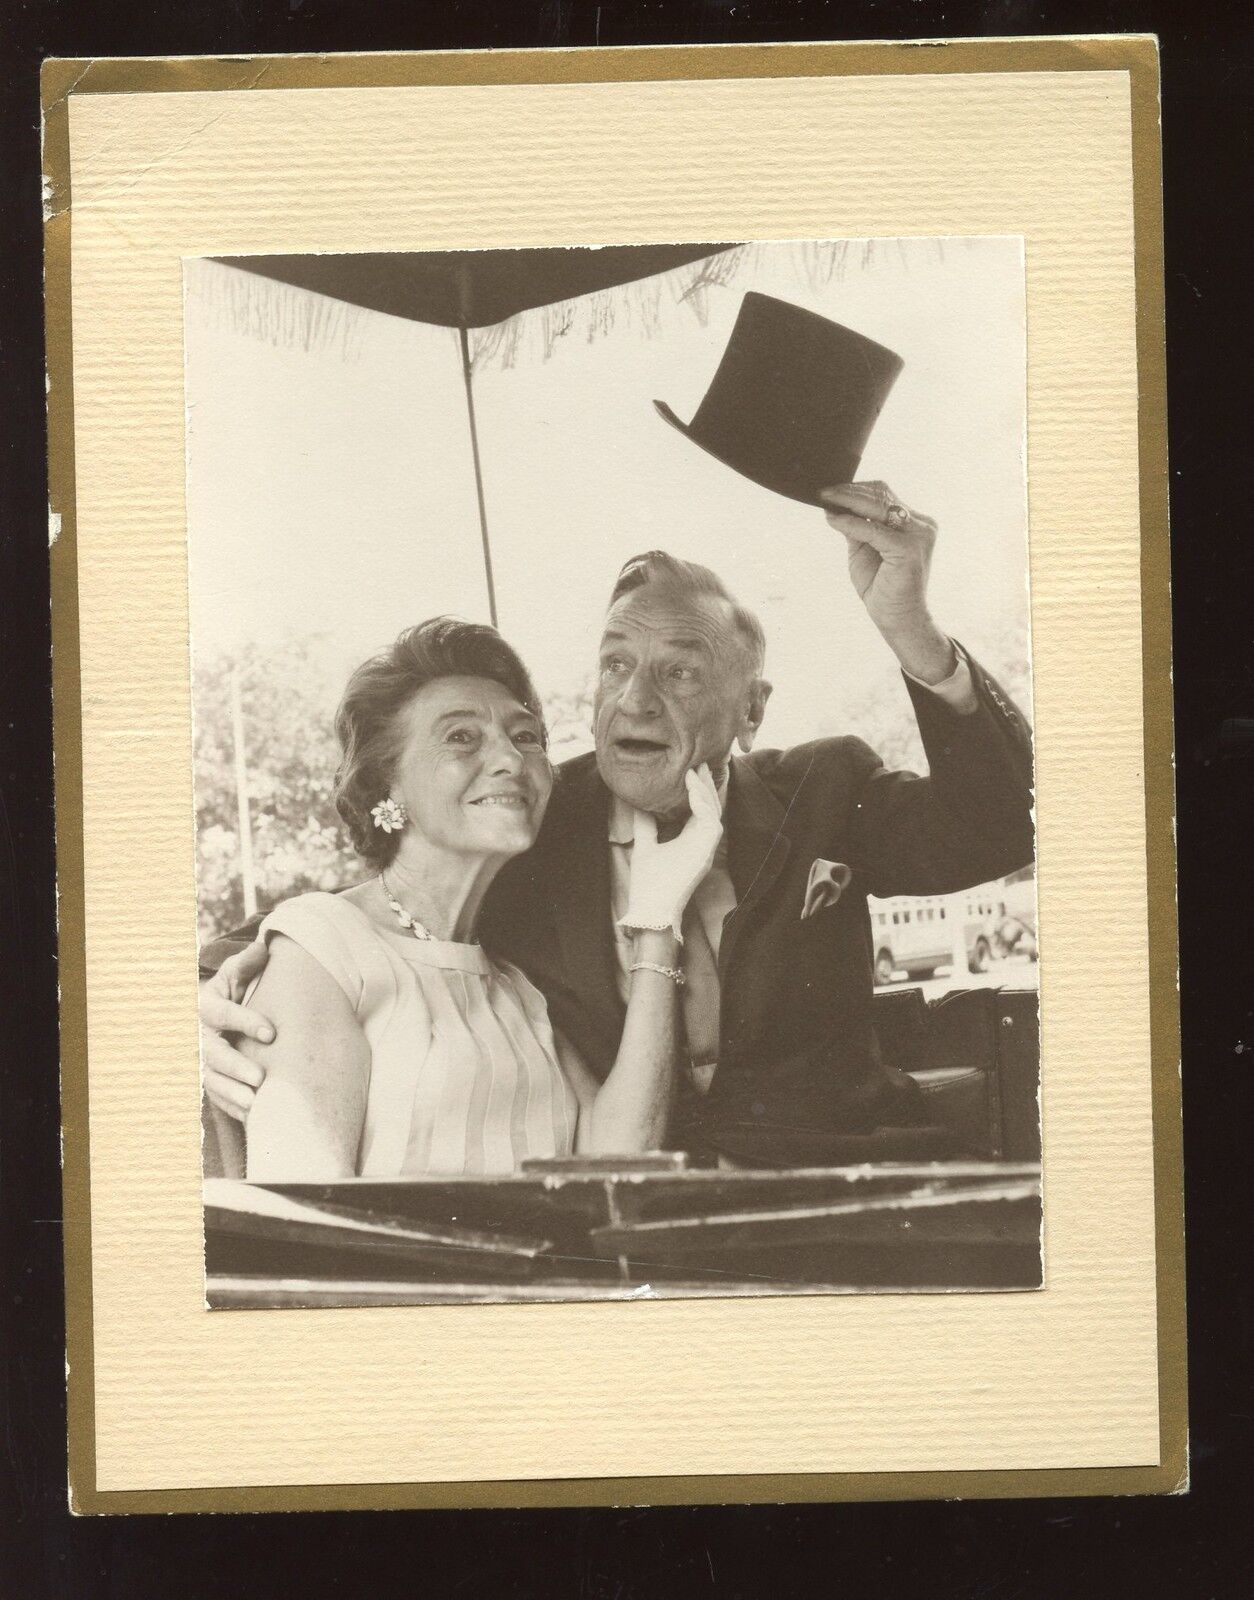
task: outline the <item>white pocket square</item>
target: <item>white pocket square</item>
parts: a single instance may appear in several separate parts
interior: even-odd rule
[[[852,871],[847,864],[816,858],[811,867],[801,916],[805,920],[824,908],[837,902],[852,878]]]

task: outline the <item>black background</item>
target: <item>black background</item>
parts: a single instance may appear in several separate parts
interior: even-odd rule
[[[378,0],[164,0],[26,4],[0,0],[0,275],[4,313],[0,346],[0,993],[4,1376],[0,1463],[0,1597],[131,1600],[138,1596],[572,1596],[587,1600],[750,1595],[943,1596],[1245,1596],[1251,1592],[1250,1509],[1241,1479],[1251,1448],[1250,1163],[1254,1058],[1250,846],[1254,765],[1220,738],[1224,718],[1254,717],[1254,563],[1241,561],[1252,536],[1250,230],[1254,22],[1246,5],[936,0],[691,0],[489,4],[439,0],[389,6]],[[1183,1023],[1193,1490],[1186,1498],[565,1511],[70,1518],[66,1506],[47,563],[37,63],[45,56],[142,55],[1122,32],[1158,32],[1162,43]]]

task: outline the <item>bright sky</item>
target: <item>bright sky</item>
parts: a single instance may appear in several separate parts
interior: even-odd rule
[[[576,687],[592,666],[605,597],[625,558],[653,545],[708,563],[762,616],[768,635],[768,674],[776,684],[763,742],[784,745],[839,728],[841,706],[893,667],[846,578],[844,545],[819,512],[771,494],[712,459],[660,419],[650,401],[664,397],[683,418],[693,414],[719,362],[745,289],[759,288],[831,316],[899,351],[906,364],[864,455],[861,477],[882,479],[942,527],[932,575],[933,610],[942,626],[977,649],[994,619],[1026,613],[1025,342],[1022,247],[1019,239],[877,241],[873,253],[853,247],[839,276],[815,290],[787,246],[762,248],[727,287],[710,289],[708,325],[664,295],[661,327],[651,336],[629,321],[590,342],[577,333],[560,341],[547,362],[532,339],[512,369],[486,362],[474,379],[502,631],[523,655],[543,691]],[[187,308],[188,498],[193,646],[209,652],[290,634],[317,634],[338,677],[409,624],[441,610],[488,618],[457,334],[367,312],[354,316],[347,355],[337,341],[270,342],[223,313],[213,278],[232,269],[189,262]]]

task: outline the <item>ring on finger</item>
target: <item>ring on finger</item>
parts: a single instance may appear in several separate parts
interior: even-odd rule
[[[885,516],[888,523],[897,529],[904,528],[910,520],[910,513],[905,507],[898,503],[890,503],[886,509]]]

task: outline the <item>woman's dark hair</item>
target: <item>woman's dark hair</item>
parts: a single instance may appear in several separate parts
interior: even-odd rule
[[[423,687],[444,676],[470,676],[488,679],[502,685],[538,719],[547,746],[542,710],[534,685],[520,658],[494,628],[441,615],[405,630],[389,649],[371,658],[353,672],[336,713],[335,728],[342,754],[333,789],[336,808],[348,829],[354,848],[366,861],[380,868],[388,865],[397,851],[399,837],[374,827],[371,810],[388,796],[402,744],[400,715]]]

